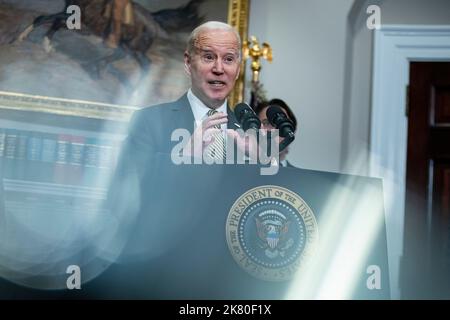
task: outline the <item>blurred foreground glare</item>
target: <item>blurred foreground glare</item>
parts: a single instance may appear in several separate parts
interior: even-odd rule
[[[319,229],[319,243],[313,255],[300,268],[285,299],[351,299],[357,296],[356,289],[361,286],[361,280],[365,282],[370,274],[361,274],[361,270],[366,270],[366,263],[368,257],[376,245],[377,238],[384,225],[384,208],[380,196],[379,190],[372,185],[365,185],[362,190],[356,183],[356,179],[350,178],[335,187],[331,195],[326,200],[322,214],[318,221]],[[356,167],[363,165],[362,160],[354,162]]]

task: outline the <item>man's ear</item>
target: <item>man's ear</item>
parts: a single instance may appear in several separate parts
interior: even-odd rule
[[[184,54],[184,64],[185,72],[189,75],[191,75],[191,58],[188,51],[185,51]]]

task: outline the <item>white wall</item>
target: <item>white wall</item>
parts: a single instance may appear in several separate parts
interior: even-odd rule
[[[350,94],[349,104],[344,106],[347,116],[343,121],[343,127],[346,131],[343,135],[343,153],[342,171],[351,173],[368,174],[369,139],[370,123],[372,75],[372,56],[373,32],[367,29],[365,22],[366,14],[366,6],[362,6],[361,10],[351,23],[353,30],[351,49],[352,60],[351,68],[345,71],[351,73]],[[381,9],[381,24],[389,24],[432,25],[450,25],[450,0],[385,0],[383,1],[365,1],[369,3],[378,2]],[[354,163],[357,156],[367,159],[362,167],[356,167]]]
[[[450,24],[450,0],[429,0],[425,1],[421,0],[385,0],[381,8],[382,10],[382,23],[387,24],[428,24],[437,25]]]
[[[342,113],[346,19],[353,0],[282,0],[278,1],[268,0],[254,0],[251,2],[249,35],[256,35],[261,42],[266,41],[273,47],[274,60],[272,64],[264,62],[260,78],[268,94],[268,98],[282,98],[292,107],[299,121],[299,134],[290,149],[289,159],[296,165],[305,168],[333,171],[338,171],[340,167],[341,149]]]

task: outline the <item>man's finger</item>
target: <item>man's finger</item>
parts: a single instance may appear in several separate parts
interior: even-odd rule
[[[227,119],[228,115],[222,112],[218,112],[210,116],[203,120],[203,123],[206,123],[210,121],[221,119]]]
[[[236,139],[239,135],[235,130],[231,129],[227,129],[226,131],[226,135],[227,134],[229,138],[234,139]]]
[[[204,137],[208,136],[212,136],[221,132],[221,129],[215,128],[209,128],[204,131]]]
[[[204,131],[203,140],[204,146],[206,146],[214,142],[215,140],[215,134],[220,133],[221,133],[221,130],[216,128],[211,128]]]
[[[224,124],[228,122],[228,120],[226,116],[224,117],[226,118],[215,119],[209,120],[204,122],[203,125],[203,129],[207,129],[212,128],[215,126]]]
[[[226,114],[222,112],[218,112],[206,118],[206,120],[211,119],[217,119],[225,117],[227,117],[227,114]]]

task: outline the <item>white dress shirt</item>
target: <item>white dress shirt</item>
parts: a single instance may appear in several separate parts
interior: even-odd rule
[[[209,110],[212,110],[204,104],[199,98],[194,95],[191,89],[189,89],[187,95],[194,117],[195,121],[195,127],[196,127],[201,124],[202,121],[207,118],[207,114]],[[227,115],[227,100],[225,100],[225,101],[220,107],[216,109],[219,112],[221,112]],[[222,132],[223,131],[227,129],[227,123],[221,125]]]

